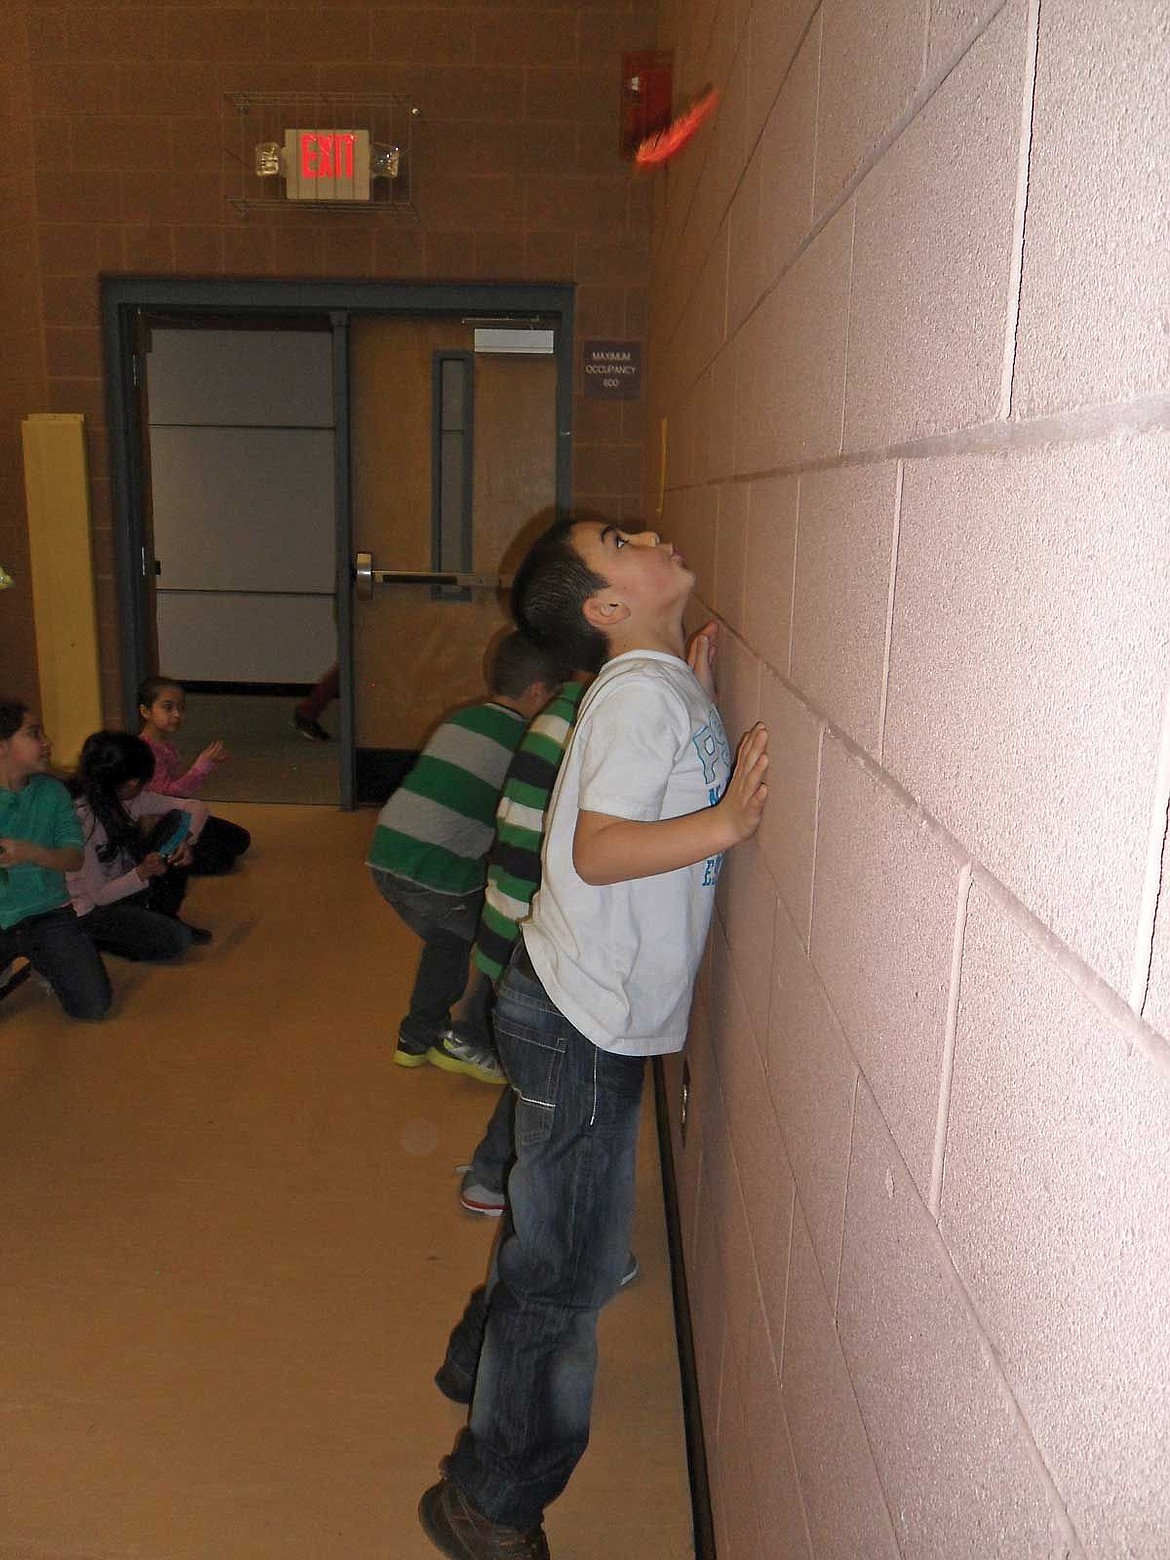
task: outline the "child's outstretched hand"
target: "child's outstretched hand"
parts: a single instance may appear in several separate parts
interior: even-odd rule
[[[687,648],[687,663],[707,695],[714,700],[716,693],[714,667],[718,638],[718,625],[712,618],[690,638]]]
[[[745,735],[740,742],[732,775],[725,792],[718,804],[720,811],[726,810],[726,822],[732,835],[732,843],[739,843],[751,837],[758,829],[768,792],[766,774],[769,760],[766,752],[768,733],[764,725],[758,721]]]
[[[206,747],[200,755],[200,760],[216,764],[223,762],[228,756],[228,751],[223,741],[217,740]]]

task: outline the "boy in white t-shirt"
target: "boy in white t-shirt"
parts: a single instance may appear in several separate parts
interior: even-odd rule
[[[516,1097],[516,1152],[481,1344],[456,1328],[439,1381],[465,1384],[471,1412],[437,1483],[422,1496],[419,1519],[432,1542],[452,1560],[548,1560],[543,1510],[563,1490],[587,1443],[595,1368],[597,1311],[614,1294],[627,1259],[635,1188],[635,1152],[645,1057],[681,1050],[722,852],[756,832],[766,796],[766,730],[759,724],[744,738],[734,764],[712,696],[711,639],[702,635],[686,661],[683,616],[695,581],[680,554],[653,532],[630,533],[601,520],[559,521],[535,543],[517,573],[511,604],[518,627],[564,662],[602,670],[587,693],[553,794],[544,850],[542,884],[497,995],[495,1026],[501,1060]]]

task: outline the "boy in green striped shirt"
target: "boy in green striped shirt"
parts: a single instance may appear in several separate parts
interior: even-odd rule
[[[576,671],[529,725],[509,765],[497,808],[495,838],[487,858],[487,879],[482,913],[472,953],[473,970],[463,997],[452,1010],[452,1031],[463,1032],[465,1015],[476,1011],[478,1003],[489,999],[519,936],[519,923],[527,915],[541,876],[541,849],[548,806],[590,672]],[[460,1201],[468,1211],[494,1217],[503,1212],[505,1171],[512,1157],[513,1103],[511,1089],[504,1090],[461,1183]]]
[[[376,887],[404,922],[424,940],[409,1009],[400,1026],[395,1061],[410,1068],[428,1062],[490,1082],[503,1081],[487,1030],[485,1005],[463,1019],[459,1036],[450,1033],[450,1006],[463,992],[483,896],[486,857],[494,836],[496,805],[509,762],[530,720],[554,694],[559,679],[552,659],[515,631],[501,639],[489,660],[489,700],[459,710],[436,729],[410,773],[381,810],[367,859]]]

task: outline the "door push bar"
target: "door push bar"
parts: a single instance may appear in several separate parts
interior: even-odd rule
[[[358,552],[355,559],[354,574],[357,598],[361,600],[372,600],[375,585],[422,585],[463,589],[495,591],[506,589],[510,582],[498,576],[472,573],[374,569],[371,552]]]

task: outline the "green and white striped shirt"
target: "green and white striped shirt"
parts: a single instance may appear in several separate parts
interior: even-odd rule
[[[586,685],[569,681],[529,726],[512,759],[503,787],[496,814],[496,836],[488,857],[485,900],[473,953],[474,964],[495,983],[503,972],[540,880],[540,858],[547,809]]]
[[[523,716],[505,706],[488,702],[459,710],[436,730],[409,774],[384,805],[378,818],[366,864],[443,894],[462,895],[482,888],[485,878],[485,859],[493,838],[497,801],[510,760],[526,728]]]

